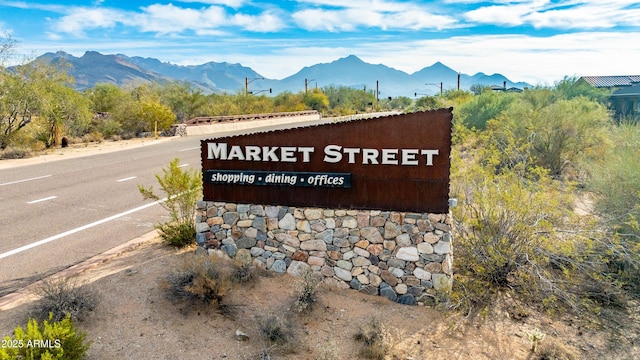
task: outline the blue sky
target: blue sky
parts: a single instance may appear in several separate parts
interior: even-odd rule
[[[640,2],[627,0],[503,0],[487,1],[465,0],[424,1],[402,0],[294,0],[272,1],[250,0],[187,0],[183,1],[63,0],[11,1],[0,0],[0,33],[9,34],[17,43],[17,56],[12,61],[38,56],[46,52],[64,51],[79,57],[86,51],[157,58],[161,61],[184,65],[200,64],[211,61],[237,63],[250,67],[267,78],[282,79],[316,63],[327,63],[349,55],[356,55],[366,62],[386,65],[411,74],[438,61],[462,73],[501,73],[513,81],[525,81],[538,85],[552,85],[565,76],[598,75],[640,75]]]

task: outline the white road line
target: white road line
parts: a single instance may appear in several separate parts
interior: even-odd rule
[[[27,202],[27,204],[33,204],[50,200],[57,198],[57,196],[51,196],[49,197],[48,197],[31,201]]]
[[[184,164],[177,166],[180,168],[185,167],[190,165],[188,164]]]
[[[116,181],[118,182],[122,182],[130,180],[137,178],[137,176],[131,176],[133,177],[124,178]]]
[[[36,242],[0,254],[0,259],[14,255],[27,250],[53,241],[67,236],[90,228],[116,219],[158,204],[167,200],[166,198],[132,209],[83,226],[58,234]]]
[[[31,178],[21,180],[10,182],[5,183],[1,183],[0,186],[3,186],[15,184],[29,181],[36,180],[49,177],[53,176],[51,175],[45,175],[43,176],[42,176]]]
[[[190,151],[190,150],[201,149],[201,147],[199,146],[197,147],[188,148],[180,150],[179,151],[179,152]]]

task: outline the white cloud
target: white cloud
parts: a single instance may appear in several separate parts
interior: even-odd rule
[[[76,8],[68,15],[64,16],[56,21],[53,28],[58,31],[71,34],[83,35],[86,29],[109,28],[116,26],[116,24],[126,18],[121,11],[105,9],[83,8]]]
[[[535,0],[512,3],[499,0],[500,5],[483,6],[465,13],[464,18],[472,23],[505,26],[531,25],[536,28],[559,29],[586,29],[609,28],[622,25],[636,26],[640,21],[640,9],[628,9],[627,7],[635,3],[628,0],[575,1],[553,2],[546,0]]]
[[[345,31],[353,31],[360,28],[372,28],[402,30],[441,29],[455,27],[457,22],[453,17],[446,15],[441,15],[431,12],[425,7],[407,3],[376,1],[363,1],[341,2],[329,0],[314,1],[314,5],[325,5],[340,6],[336,9],[310,8],[297,11],[292,14],[295,23],[303,29],[311,31],[328,31],[332,32]]]
[[[249,31],[256,32],[275,32],[282,29],[286,26],[280,17],[272,13],[264,13],[256,16],[240,14],[234,15],[231,20],[233,24],[240,26]]]
[[[180,2],[189,3],[196,3],[212,5],[221,5],[236,9],[240,8],[241,7],[247,3],[249,1],[243,0],[180,0]]]

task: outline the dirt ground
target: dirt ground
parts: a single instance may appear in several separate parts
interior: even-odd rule
[[[557,344],[579,355],[583,359],[640,359],[638,340],[638,312],[634,311],[626,321],[622,336],[612,338],[596,330],[577,326],[577,319],[552,320],[543,314],[530,313],[528,317],[517,319],[506,311],[508,299],[487,316],[471,321],[427,307],[398,305],[382,298],[332,286],[322,286],[318,292],[319,303],[310,314],[298,314],[288,310],[294,297],[293,278],[288,275],[259,276],[255,283],[238,286],[228,294],[225,302],[234,309],[234,317],[222,315],[211,307],[202,306],[189,307],[171,302],[161,282],[180,265],[184,256],[193,256],[194,249],[177,250],[162,244],[154,232],[54,276],[73,278],[99,296],[97,308],[77,325],[92,342],[87,359],[266,359],[265,352],[272,359],[360,359],[361,342],[355,341],[355,335],[374,320],[379,321],[388,339],[389,349],[386,359],[420,360],[433,359],[538,359],[530,350],[531,343],[526,334],[537,328],[547,336],[540,344]],[[26,325],[27,315],[37,298],[33,294],[37,286],[0,298],[0,336],[12,335],[13,328]],[[287,345],[270,345],[259,328],[260,321],[269,314],[282,314],[290,319],[296,338]],[[248,340],[239,340],[235,333],[239,330],[247,335]]]
[[[612,343],[595,332],[570,326],[567,322],[549,320],[539,315],[517,320],[497,311],[484,320],[465,323],[461,319],[426,307],[400,305],[376,296],[368,296],[352,290],[323,285],[318,292],[319,303],[310,314],[299,314],[289,310],[295,294],[291,286],[294,279],[288,275],[259,276],[256,282],[235,287],[224,301],[233,307],[233,317],[221,314],[215,308],[203,305],[187,306],[171,302],[162,283],[169,273],[180,266],[183,256],[194,256],[194,249],[178,250],[162,244],[158,238],[150,234],[147,239],[127,245],[60,275],[64,277],[72,277],[98,295],[98,307],[77,325],[92,342],[87,359],[260,359],[265,350],[274,359],[360,359],[361,343],[355,340],[355,335],[374,320],[379,321],[389,340],[388,359],[534,359],[527,333],[537,328],[547,335],[541,343],[559,342],[585,359],[636,359],[640,353],[637,348],[623,341]],[[0,335],[7,336],[18,325],[24,325],[34,300],[26,290],[21,296],[0,299]],[[269,314],[279,314],[290,318],[296,339],[285,345],[271,346],[259,328],[262,319]],[[247,335],[249,340],[239,340],[236,336],[237,329]]]

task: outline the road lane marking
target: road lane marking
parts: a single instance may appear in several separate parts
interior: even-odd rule
[[[133,177],[122,178],[124,179],[117,180],[117,182],[122,182],[130,180],[137,178],[137,176],[131,176]]]
[[[181,164],[183,165],[179,165],[178,168],[180,168],[188,166],[190,164]]]
[[[190,151],[190,150],[201,149],[201,147],[199,146],[197,147],[188,148],[180,150],[179,151],[179,152]]]
[[[49,177],[53,176],[51,175],[45,175],[43,176],[42,176],[31,178],[21,180],[13,181],[14,182],[1,183],[0,186],[3,186],[15,184],[29,181],[36,180]]]
[[[31,201],[27,202],[27,204],[33,204],[50,200],[57,198],[57,196],[51,196],[49,197],[48,197]]]
[[[58,234],[36,242],[0,254],[0,259],[11,256],[30,249],[56,240],[93,227],[139,211],[150,207],[165,201],[168,199],[164,198],[157,201],[114,215],[77,228]]]

